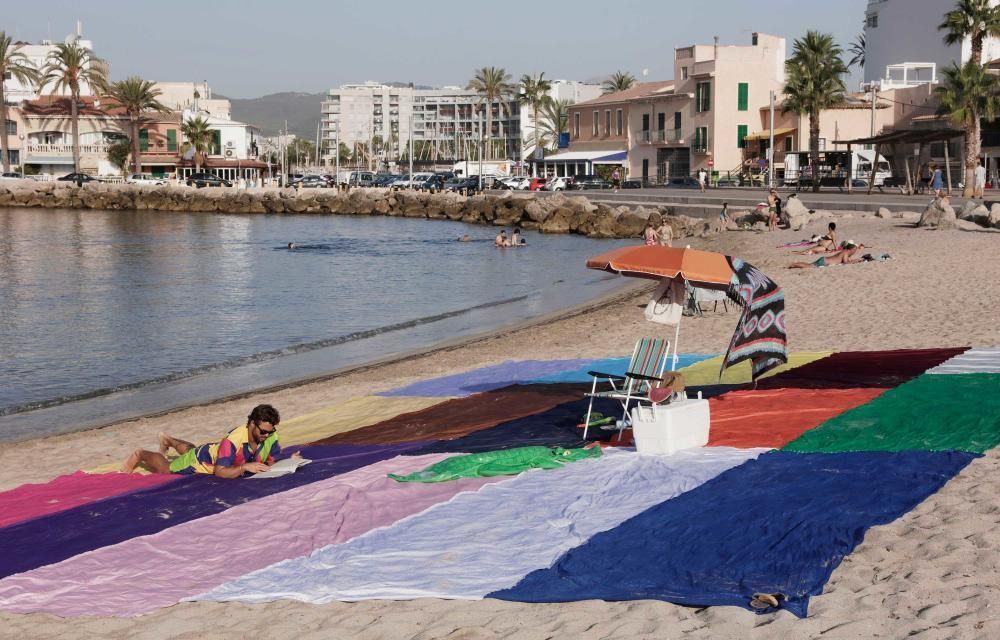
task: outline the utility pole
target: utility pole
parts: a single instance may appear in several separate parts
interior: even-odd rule
[[[774,188],[774,135],[775,97],[775,92],[771,89],[770,94],[769,123],[769,137],[768,160],[768,189]]]
[[[340,143],[339,132],[340,122],[339,118],[336,122],[335,144],[336,148],[335,155],[335,184],[338,191],[340,187],[339,177],[340,167],[340,155],[339,151]]]
[[[409,188],[413,189],[413,162],[414,146],[413,142],[414,126],[414,116],[412,110],[409,119],[409,130],[408,134],[409,150],[409,178],[407,183]]]
[[[876,103],[877,101],[877,86],[875,82],[870,83],[871,95],[871,129],[870,134],[873,138],[875,134]]]
[[[317,123],[316,142],[314,152],[314,163],[316,167],[319,167],[320,161],[320,123]]]
[[[479,163],[478,182],[479,192],[482,193],[483,185],[483,164],[484,142],[485,139],[483,130],[484,126],[484,118],[485,112],[481,111],[480,116],[479,139],[480,137],[479,154]]]

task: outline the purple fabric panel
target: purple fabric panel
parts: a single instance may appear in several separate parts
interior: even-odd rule
[[[102,474],[91,474],[80,471],[75,473],[58,477],[46,483],[22,485],[14,489],[0,493],[0,527],[5,527],[28,520],[111,497],[164,484],[176,480],[177,476],[112,473]]]
[[[385,396],[427,396],[432,397],[443,396],[460,397],[517,384],[530,383],[539,378],[583,367],[593,359],[570,359],[566,360],[542,360],[510,361],[497,365],[484,367],[459,374],[426,380],[378,394]]]
[[[150,535],[185,522],[219,513],[235,506],[354,470],[417,448],[427,443],[404,443],[391,445],[339,445],[328,450],[336,457],[316,459],[293,474],[269,480],[228,480],[207,476],[188,476],[154,488],[111,498],[0,529],[0,545],[18,552],[6,554],[0,569],[1,578],[59,562],[76,555],[118,543],[139,536]],[[312,452],[307,447],[302,453],[308,458]]]
[[[387,526],[465,491],[475,491],[485,484],[500,481],[506,478],[477,478],[437,484],[399,483],[387,478],[386,473],[410,473],[448,457],[448,453],[408,457],[397,457],[275,495],[268,496],[215,515],[70,558],[62,562],[0,580],[0,609],[17,612],[45,612],[62,616],[104,615],[125,616],[142,614],[172,604],[279,561],[302,556],[327,545],[345,542],[377,527]],[[227,530],[234,535],[218,535]]]

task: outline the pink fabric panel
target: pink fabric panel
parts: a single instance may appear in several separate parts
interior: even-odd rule
[[[417,471],[452,454],[395,457],[348,473],[240,505],[218,514],[188,522],[151,535],[137,538],[0,580],[0,609],[15,612],[45,612],[63,616],[129,616],[143,614],[213,588],[225,582],[280,561],[308,554],[323,546],[344,542],[372,529],[389,525],[457,495],[506,478],[480,478],[433,484],[396,482],[385,477],[388,472],[404,474]]]
[[[167,474],[151,475],[115,473],[92,474],[79,471],[72,474],[58,477],[49,482],[41,484],[26,484],[0,494],[0,527],[4,527],[41,516],[62,511],[106,498],[148,488],[175,480],[177,476]]]

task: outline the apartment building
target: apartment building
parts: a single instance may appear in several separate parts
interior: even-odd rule
[[[550,99],[565,102],[571,105],[595,99],[602,95],[602,85],[571,80],[552,80],[550,90],[546,93]],[[534,153],[534,109],[529,105],[522,105],[520,126],[524,140],[532,142],[532,144],[526,144],[523,150],[526,157]],[[539,126],[544,126],[542,121],[543,115],[539,114]]]
[[[207,81],[197,82],[182,81],[174,82],[155,81],[155,87],[160,93],[158,100],[168,108],[174,111],[192,110],[205,112],[212,116],[226,120],[231,119],[231,104],[229,100],[214,98],[212,90]]]
[[[746,138],[760,130],[759,107],[769,104],[771,91],[780,93],[784,83],[785,38],[754,32],[749,45],[695,45],[676,49],[674,56],[674,79],[673,88],[631,98],[628,123],[631,131],[628,159],[630,176],[654,183],[661,183],[670,178],[689,175],[701,169],[720,172],[741,170]]]
[[[322,155],[326,163],[333,162],[337,142],[370,159],[373,164],[394,162],[407,154],[411,138],[414,144],[414,158],[419,161],[452,161],[475,157],[485,134],[487,117],[480,96],[476,92],[458,87],[424,88],[367,82],[360,84],[353,84],[330,90],[321,107],[321,137]],[[521,151],[521,109],[515,98],[490,105],[492,118],[489,147],[485,157],[519,159]]]
[[[68,91],[64,89],[58,90],[51,84],[44,87],[39,87],[23,83],[8,73],[3,77],[5,101],[9,104],[17,104],[23,101],[35,100],[42,96],[52,95],[63,96],[68,95]],[[56,50],[56,43],[50,40],[42,40],[38,43],[18,42],[14,43],[21,46],[19,52],[25,55],[35,68],[40,70],[47,64],[49,54]],[[93,42],[82,37],[82,25],[77,21],[77,30],[75,34],[70,34],[63,41],[67,43],[76,41],[81,47],[94,51]],[[82,82],[80,89],[82,97],[94,95],[93,89],[87,82]],[[107,75],[107,64],[102,62],[101,70]]]
[[[942,33],[937,27],[943,22],[945,13],[955,8],[955,0],[869,0],[866,8],[864,32],[866,41],[864,74],[865,82],[882,82],[884,89],[934,81],[942,71],[954,64],[963,65],[971,56],[971,40],[967,37],[963,42],[949,45],[944,42]],[[983,62],[1000,58],[1000,39],[987,37],[983,46]],[[992,6],[1000,5],[1000,0],[989,0]]]

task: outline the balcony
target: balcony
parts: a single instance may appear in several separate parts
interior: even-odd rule
[[[645,130],[639,131],[636,135],[636,141],[640,144],[683,144],[684,142],[680,129],[664,129],[662,130]]]
[[[73,152],[73,148],[72,144],[38,144],[30,143],[22,147],[22,152],[26,154],[51,155],[64,155],[71,156]],[[80,154],[106,154],[110,145],[105,143],[98,143],[96,144],[83,144],[79,146]]]

